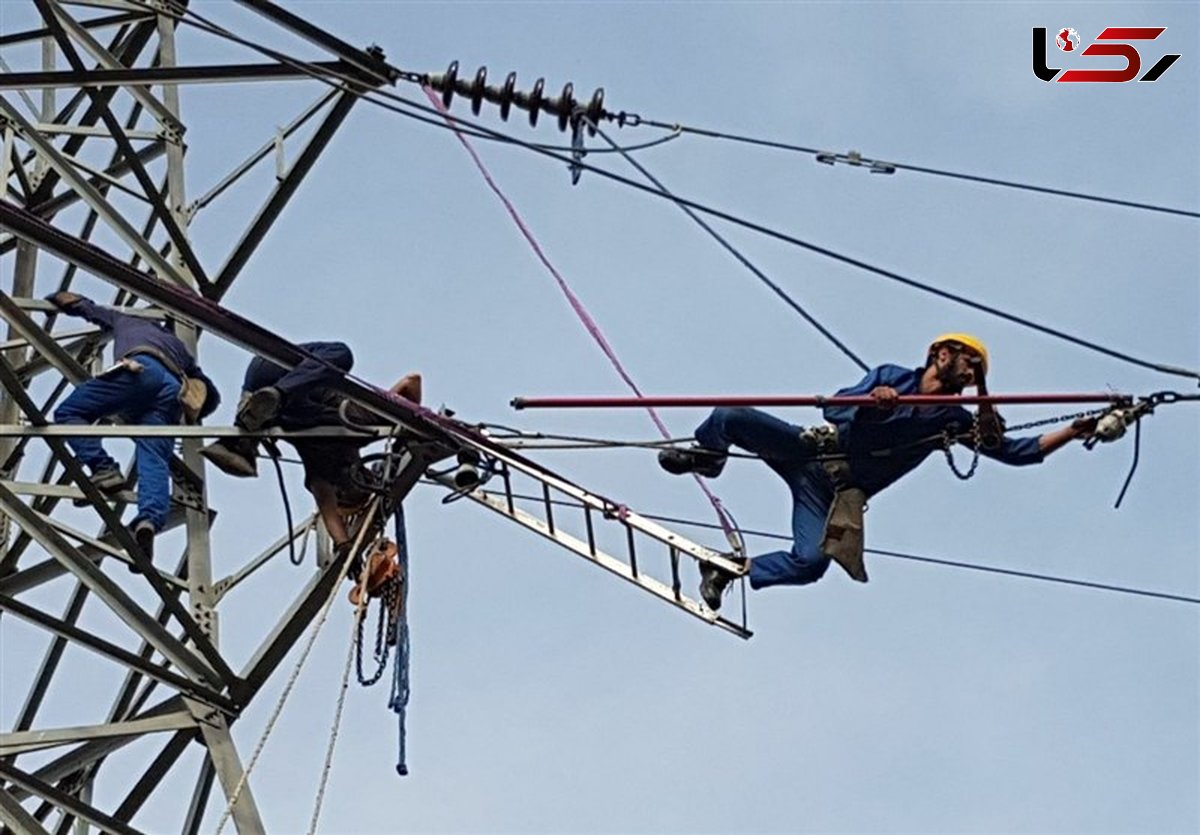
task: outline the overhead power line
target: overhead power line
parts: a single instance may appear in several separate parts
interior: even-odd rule
[[[819,162],[843,162],[856,166],[868,166],[871,171],[891,173],[885,169],[902,170],[1063,197],[1200,219],[1200,211],[1179,208],[1103,196],[991,177],[905,163],[867,159],[854,152],[848,155],[782,142],[762,139],[713,130],[634,117],[632,122],[626,114],[621,114],[633,126],[642,125],[670,130],[674,132],[719,139],[811,155]]]
[[[359,81],[348,75],[337,74],[240,37],[206,20],[192,9],[172,12],[177,19],[233,41],[307,73],[314,79],[340,88],[340,84],[330,79],[335,77],[363,100],[403,116],[434,124],[443,119],[454,122],[454,127],[440,123],[441,129],[454,130],[464,125],[482,134],[494,137],[565,164],[708,215],[912,288],[993,316],[1126,363],[1166,374],[1200,380],[1200,371],[1144,359],[1059,330],[998,308],[908,277],[896,272],[729,213],[645,184],[515,138],[474,121],[439,112],[434,108],[398,94],[380,90],[364,92]],[[432,119],[413,114],[410,109],[436,117]],[[132,1],[151,9],[142,0]]]
[[[1038,581],[1193,604],[1200,604],[1200,597],[1177,594],[1031,572],[881,549],[865,548],[865,552],[886,557]],[[640,512],[640,516],[651,520],[705,529],[720,530],[719,525],[671,516]],[[791,543],[792,536],[771,532],[741,528],[740,532],[745,536],[752,536]],[[514,494],[513,498],[518,500],[544,502],[543,498],[538,496]],[[553,504],[579,508],[578,504],[563,500],[552,500]]]

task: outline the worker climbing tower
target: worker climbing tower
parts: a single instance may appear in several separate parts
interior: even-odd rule
[[[218,338],[291,368],[306,357],[300,348],[220,304],[364,92],[394,83],[401,74],[377,50],[354,47],[265,0],[237,0],[306,58],[302,64],[262,49],[240,63],[198,65],[182,56],[176,42],[188,5],[157,0],[92,3],[31,0],[24,29],[7,22],[0,33],[0,281],[0,313],[7,327],[0,356],[0,623],[5,642],[39,648],[40,662],[3,670],[6,697],[22,700],[0,737],[0,823],[15,832],[138,831],[138,812],[169,775],[188,768],[188,794],[177,799],[179,831],[197,833],[206,813],[223,808],[239,833],[266,831],[247,768],[254,755],[237,747],[229,731],[339,590],[350,561],[321,542],[316,568],[299,573],[287,608],[261,613],[257,649],[245,663],[230,661],[220,632],[222,611],[252,603],[240,595],[256,572],[317,526],[314,518],[300,520],[263,552],[214,556],[209,532],[220,507],[198,450],[204,439],[239,431],[223,427],[52,426],[50,417],[68,389],[98,372],[105,334],[64,322],[44,296],[71,287],[108,287],[98,303],[170,320],[204,363],[206,342]],[[466,425],[347,378],[341,392],[374,412],[388,451],[378,458],[383,487],[356,529],[363,552],[412,487],[427,474],[446,495],[486,507],[705,622],[747,638],[746,625],[725,620],[681,592],[680,564],[691,559],[740,573],[740,562],[674,534],[617,502],[584,489]],[[128,438],[155,434],[180,440],[172,465],[174,490],[170,514],[151,564],[121,522],[122,511],[136,499],[136,476],[115,498],[99,494],[64,442],[81,434]],[[188,115],[180,109],[180,88],[192,84],[219,85],[230,102],[253,85],[296,85],[312,92],[313,101],[285,126],[265,128],[260,145],[223,159],[219,178],[192,176]],[[200,258],[189,233],[194,220],[220,203],[226,190],[265,183],[257,212],[217,258]],[[572,92],[532,100],[485,89],[485,77],[465,85],[450,74],[436,78],[448,104],[452,92],[489,100],[552,112],[564,126]],[[199,24],[189,35],[227,39],[232,34]],[[51,726],[44,718],[50,707],[78,718]],[[588,113],[602,111],[599,90]],[[203,148],[208,161],[223,148]],[[239,568],[220,575],[215,564]]]

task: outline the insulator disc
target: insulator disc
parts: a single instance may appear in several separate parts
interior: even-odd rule
[[[471,110],[474,115],[478,115],[480,111],[486,87],[486,83],[487,71],[486,66],[481,66],[476,73],[471,91]]]
[[[557,104],[558,112],[558,126],[560,130],[565,131],[574,108],[573,84],[569,82],[565,84]]]
[[[448,109],[453,98],[459,66],[458,61],[452,61],[450,64],[444,77],[444,86],[442,92],[442,97],[443,105]]]

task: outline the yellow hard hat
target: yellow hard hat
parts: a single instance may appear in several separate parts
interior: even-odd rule
[[[989,358],[986,346],[977,338],[969,334],[961,333],[947,333],[936,338],[931,344],[929,350],[931,354],[944,344],[956,344],[980,357],[982,366],[982,371],[986,375],[988,371]]]

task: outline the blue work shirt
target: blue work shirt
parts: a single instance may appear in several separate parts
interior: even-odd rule
[[[868,496],[875,494],[917,467],[931,452],[942,448],[941,436],[949,429],[953,434],[969,431],[974,417],[961,406],[914,406],[901,404],[889,410],[869,407],[828,406],[823,411],[825,419],[839,429],[839,448],[847,454],[851,474],[851,485],[863,489]],[[878,386],[892,387],[901,395],[920,394],[919,385],[925,368],[912,369],[894,365],[884,365],[871,370],[857,385],[837,391],[838,396],[868,395]],[[1016,438],[1003,437],[999,446],[993,449],[980,448],[981,454],[1010,465],[1018,466],[1039,463],[1044,459],[1036,436]]]
[[[162,353],[183,375],[191,377],[203,377],[193,357],[179,337],[157,321],[125,314],[112,309],[99,306],[87,298],[82,298],[62,309],[68,315],[80,317],[113,333],[114,359],[118,360],[145,348]]]

